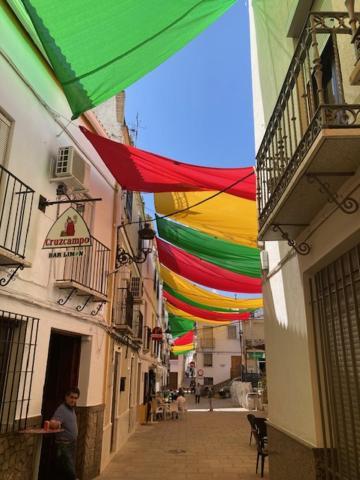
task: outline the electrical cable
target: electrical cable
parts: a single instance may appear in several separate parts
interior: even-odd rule
[[[255,174],[254,169],[251,173],[237,180],[223,189],[208,197],[192,205],[182,209],[177,210],[168,214],[157,217],[158,219],[162,219],[170,217],[179,213],[185,212],[206,202],[216,197],[221,194],[226,192],[238,184],[244,181],[251,176]],[[141,221],[136,221],[124,223],[125,224],[120,225],[120,228],[123,228],[129,225],[136,224],[142,224],[144,220],[139,220]],[[156,221],[156,217],[155,218],[151,218],[144,221],[152,222]]]

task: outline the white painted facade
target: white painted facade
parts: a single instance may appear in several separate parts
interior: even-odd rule
[[[318,385],[318,374],[316,370],[313,317],[309,283],[314,274],[358,243],[360,235],[359,214],[346,215],[329,203],[314,216],[309,226],[305,228],[297,241],[307,239],[311,246],[310,254],[304,256],[298,255],[284,242],[266,241],[264,247],[269,257],[269,269],[263,272],[263,288],[269,410],[268,416],[269,422],[275,429],[310,449],[323,446]],[[259,54],[252,7],[249,6],[250,20],[253,96],[254,100],[255,146],[258,150],[270,117],[263,112],[271,112],[273,99],[261,89],[260,77]],[[353,53],[347,44],[345,53],[340,49],[345,92],[350,103],[358,103],[360,96],[359,87],[349,86],[348,81],[353,65],[347,58]],[[346,181],[339,191],[340,199],[350,195],[359,202],[359,186],[360,167],[355,174]],[[285,24],[282,47],[276,54],[280,57],[272,64],[276,67],[283,64],[289,66],[295,43],[286,38]],[[312,11],[345,11],[344,1],[313,2]],[[284,452],[278,452],[294,469],[294,465],[284,448]],[[274,90],[279,94],[283,78],[287,69]],[[341,157],[342,151],[340,140],[336,146]],[[301,3],[294,1],[293,5]]]
[[[2,4],[0,8],[1,41],[0,54],[0,113],[10,125],[10,135],[4,139],[0,134],[4,155],[0,157],[0,164],[35,191],[32,205],[25,259],[26,268],[18,273],[9,284],[0,288],[0,318],[3,311],[39,319],[39,325],[28,412],[28,418],[38,425],[46,418],[41,419],[43,396],[51,332],[72,337],[81,341],[78,382],[81,393],[78,403],[79,407],[103,409],[103,430],[96,448],[101,454],[101,469],[106,465],[135,429],[137,423],[144,420],[144,380],[151,367],[156,371],[158,390],[167,383],[167,344],[162,344],[162,352],[157,355],[150,337],[150,350],[145,349],[145,326],[151,329],[155,326],[166,328],[161,306],[158,274],[154,290],[154,277],[157,266],[156,253],[151,254],[142,266],[124,267],[114,274],[117,245],[120,241],[127,251],[136,252],[138,245],[138,225],[130,227],[126,235],[119,236],[117,227],[128,220],[125,215],[126,197],[98,155],[77,126],[82,125],[101,135],[129,143],[123,117],[123,98],[114,98],[78,119],[70,122],[71,111],[60,87],[43,57],[25,34],[21,26],[8,8]],[[40,195],[49,201],[66,198],[56,196],[57,182],[51,182],[51,167],[60,147],[72,146],[83,159],[89,170],[85,185],[86,197],[102,199],[98,202],[85,205],[85,217],[92,235],[109,249],[109,261],[97,275],[102,274],[107,283],[105,294],[107,302],[96,316],[91,314],[99,304],[91,301],[80,312],[75,307],[84,305],[87,297],[77,295],[78,289],[63,306],[57,302],[65,299],[69,291],[57,288],[56,280],[62,279],[63,259],[48,259],[48,252],[41,247],[48,231],[58,216],[69,205],[47,206],[45,213],[38,209]],[[116,293],[117,287],[130,278],[130,274],[143,277],[144,294],[139,306],[144,318],[144,327],[138,340],[138,349],[126,346],[109,335],[112,326],[119,314]],[[134,194],[133,220],[145,219],[143,201],[140,194]],[[12,269],[0,265],[0,278],[6,278]],[[0,186],[0,212],[2,207],[1,200],[4,184]],[[62,375],[62,367],[60,363],[57,374]],[[135,331],[129,334],[132,340],[135,336]]]
[[[208,384],[215,385],[230,379],[233,376],[240,376],[240,370],[242,349],[240,333],[241,327],[237,322],[230,326],[221,326],[210,327],[204,324],[197,323],[197,330],[196,364],[197,374],[197,381],[203,384]],[[232,356],[238,367],[238,375],[232,375]],[[210,362],[213,365],[209,366]],[[201,374],[199,376],[199,369]]]

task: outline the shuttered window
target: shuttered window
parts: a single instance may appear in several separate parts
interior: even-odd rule
[[[0,165],[4,165],[6,152],[8,147],[10,133],[11,123],[4,115],[0,113]]]
[[[360,477],[360,314],[360,246],[358,245],[316,274],[311,283],[314,324],[314,332],[319,383],[324,441],[323,460],[326,477],[330,479],[351,480]]]

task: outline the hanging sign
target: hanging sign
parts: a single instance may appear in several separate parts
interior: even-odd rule
[[[92,245],[91,236],[87,225],[79,212],[72,207],[68,207],[54,223],[50,229],[46,237],[42,249],[67,249],[75,247],[88,247]],[[83,251],[78,248],[74,250],[61,253],[59,252],[53,252],[49,254],[50,258],[54,257],[69,256],[83,256]]]
[[[154,329],[152,331],[152,339],[158,341],[163,339],[163,333],[161,328],[159,327],[154,327]]]
[[[200,377],[204,375],[204,370],[203,369],[199,369],[197,373],[198,373],[198,377],[199,375]]]

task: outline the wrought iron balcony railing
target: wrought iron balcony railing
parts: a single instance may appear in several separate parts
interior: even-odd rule
[[[33,201],[34,191],[20,180],[8,170],[0,165],[0,249],[4,249],[0,254],[0,266],[4,266],[8,265],[14,267],[17,265],[17,259],[21,264],[21,259],[24,260],[30,222]]]
[[[132,330],[134,323],[134,301],[133,296],[129,288],[125,287],[117,289],[115,306],[113,318],[113,323],[118,327],[127,327]]]
[[[324,129],[347,129],[360,127],[360,104],[352,103],[358,93],[353,90],[358,88],[345,83],[344,78],[348,78],[355,60],[353,52],[352,39],[355,46],[355,58],[359,53],[359,43],[353,40],[354,26],[359,27],[359,18],[356,14],[351,21],[346,13],[329,12],[311,13],[300,38],[276,104],[257,155],[257,160],[259,221],[260,231],[297,173],[320,132]],[[331,167],[327,165],[327,170],[331,172]]]
[[[108,278],[110,254],[110,249],[92,236],[92,245],[88,247],[82,248],[82,256],[67,256],[64,260],[63,267],[60,274],[56,280],[57,287],[65,288],[73,288],[96,299],[106,301],[107,296]]]

